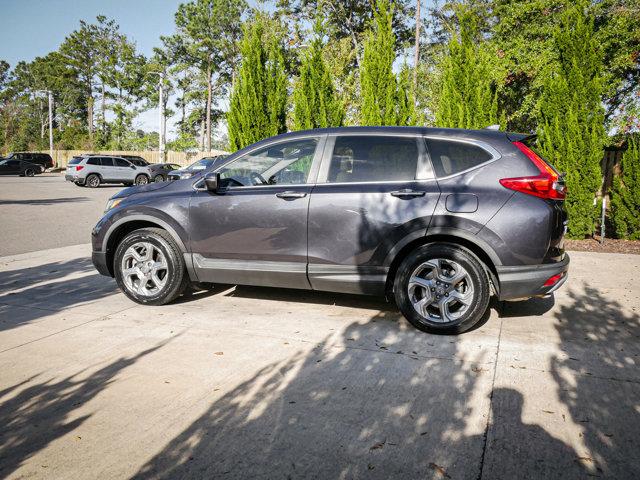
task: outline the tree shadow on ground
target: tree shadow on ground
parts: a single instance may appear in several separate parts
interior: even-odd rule
[[[560,348],[566,355],[558,355],[551,361],[551,371],[556,382],[560,399],[568,406],[573,422],[581,426],[581,440],[587,451],[580,455],[580,460],[593,476],[621,479],[640,478],[640,441],[638,435],[640,428],[640,317],[634,310],[635,306],[626,308],[614,297],[621,291],[609,293],[586,285],[580,290],[569,289],[568,295],[571,303],[560,307],[556,312],[556,328],[560,338]],[[637,305],[637,296],[631,300]]]
[[[72,431],[85,422],[92,415],[89,413],[79,416],[73,412],[92,399],[116,380],[116,376],[123,370],[167,344],[171,340],[166,340],[132,357],[122,357],[89,375],[83,370],[60,380],[48,379],[19,390],[33,379],[21,382],[0,392],[0,445],[0,477],[6,477],[16,470],[35,454],[57,439]],[[15,391],[19,393],[11,396]]]
[[[64,203],[70,203],[85,202],[90,199],[87,197],[65,197],[61,198],[40,199],[12,200],[0,200],[0,206],[5,205],[34,205],[38,206],[53,205]]]

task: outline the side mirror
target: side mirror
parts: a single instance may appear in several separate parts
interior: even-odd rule
[[[135,170],[136,168],[136,166],[132,164],[130,167]]]
[[[216,193],[218,191],[220,184],[220,173],[215,173],[207,173],[204,178],[205,184],[208,191]]]

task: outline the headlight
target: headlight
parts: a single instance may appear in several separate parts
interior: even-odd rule
[[[181,180],[182,179],[187,179],[191,178],[193,174],[190,172],[185,172],[180,175]]]
[[[119,204],[120,204],[123,199],[121,198],[117,198],[119,199],[110,199],[107,203],[105,207],[104,213],[105,213],[114,208]]]

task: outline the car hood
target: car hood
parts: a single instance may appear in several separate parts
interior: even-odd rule
[[[121,198],[125,198],[135,194],[156,191],[160,189],[165,188],[171,184],[168,182],[155,182],[144,185],[128,187],[122,190],[110,198],[112,199]]]

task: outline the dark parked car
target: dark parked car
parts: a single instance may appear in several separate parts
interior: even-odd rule
[[[31,177],[42,172],[43,171],[40,165],[35,164],[19,160],[12,158],[0,160],[0,175],[15,175]]]
[[[21,152],[10,153],[7,157],[7,159],[11,159],[25,161],[34,164],[40,165],[43,171],[54,166],[53,160],[49,154],[43,153]]]
[[[92,231],[93,262],[100,273],[114,277],[126,296],[139,303],[157,305],[173,301],[192,282],[229,283],[393,296],[404,316],[419,329],[437,332],[462,332],[479,323],[485,316],[492,293],[502,301],[550,294],[567,280],[569,258],[563,247],[566,219],[564,200],[566,194],[562,176],[529,147],[531,136],[494,131],[384,127],[356,127],[295,132],[267,139],[229,156],[222,164],[193,178],[123,190],[109,201],[105,214]]]
[[[218,155],[220,156],[209,157],[205,157],[182,169],[176,170],[169,173],[168,178],[170,180],[188,179],[204,170],[210,169],[226,158],[226,155]]]
[[[169,175],[178,170],[181,169],[181,165],[170,163],[161,163],[159,164],[149,164],[150,169],[152,177],[152,181],[157,182],[161,182],[169,179]]]

